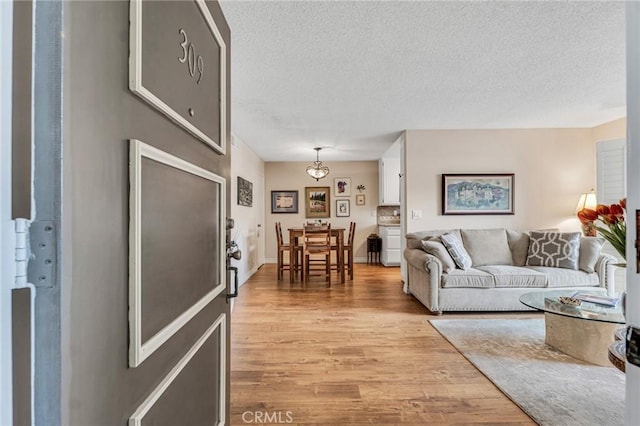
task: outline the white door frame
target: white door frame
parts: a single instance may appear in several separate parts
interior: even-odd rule
[[[629,326],[640,327],[640,278],[635,260],[636,256],[636,250],[634,246],[636,233],[635,213],[640,207],[640,141],[640,2],[626,2],[626,49],[627,71],[627,189],[627,239],[626,244],[627,274],[627,298],[626,321]],[[640,397],[640,367],[626,362],[626,395],[625,424],[630,425],[636,425],[640,423],[640,404],[636,404]]]
[[[12,83],[13,3],[9,1],[0,1],[0,50],[2,54],[0,58],[0,208],[0,382],[0,424],[5,425],[13,424],[12,352],[12,318],[11,303],[13,282],[15,278],[14,226],[11,217],[11,174],[12,108]]]

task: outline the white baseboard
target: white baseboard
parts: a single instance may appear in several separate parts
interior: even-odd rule
[[[256,273],[259,267],[255,266],[250,270],[241,275],[239,273],[238,282],[238,287],[242,286],[249,279]]]

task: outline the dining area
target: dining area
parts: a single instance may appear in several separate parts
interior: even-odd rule
[[[275,226],[277,246],[277,278],[280,282],[287,278],[285,272],[288,272],[288,279],[291,284],[298,282],[306,284],[312,281],[324,282],[328,288],[335,278],[342,284],[354,278],[354,241],[356,226],[356,222],[350,222],[348,229],[343,226],[332,226],[330,222],[315,221],[296,226],[288,227],[284,234],[281,222],[276,222]]]

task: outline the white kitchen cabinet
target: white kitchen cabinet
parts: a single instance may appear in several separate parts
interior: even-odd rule
[[[380,193],[379,197],[380,205],[399,205],[400,201],[400,158],[384,157],[379,160]]]
[[[401,231],[399,226],[379,226],[379,231],[378,233],[382,240],[381,257],[381,263],[385,266],[399,266],[401,261]]]

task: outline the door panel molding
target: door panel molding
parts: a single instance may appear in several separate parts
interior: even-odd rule
[[[144,418],[157,402],[164,393],[171,385],[176,378],[217,329],[219,329],[219,365],[220,377],[226,377],[226,314],[222,313],[216,320],[171,370],[163,379],[160,383],[149,395],[129,418],[128,426],[141,426]],[[222,425],[226,424],[226,410],[225,412],[226,401],[225,380],[219,380],[219,401],[218,399],[219,419],[217,425]]]
[[[226,180],[222,177],[179,158],[151,146],[139,140],[132,139],[130,147],[130,186],[129,265],[129,367],[137,367],[208,304],[226,289],[226,277],[225,260],[226,250],[224,238],[218,237],[217,259],[211,259],[212,262],[218,261],[217,276],[212,277],[215,281],[210,290],[151,337],[143,341],[143,271],[143,261],[142,168],[143,157],[168,166],[208,180],[218,185],[217,202],[217,233],[225,233],[226,205],[225,201],[226,187]],[[169,258],[159,260],[168,262]],[[187,209],[193,206],[183,206]]]
[[[219,29],[216,25],[212,15],[204,0],[194,0],[219,48],[219,60],[218,64],[219,80],[219,128],[218,143],[213,137],[191,122],[186,116],[195,117],[190,107],[188,113],[184,115],[177,111],[175,106],[170,105],[158,95],[144,86],[143,77],[143,0],[130,0],[130,29],[129,86],[130,90],[196,137],[212,147],[216,151],[222,154],[226,154],[226,139],[227,131],[226,127],[227,115],[226,107],[227,75],[227,47]],[[196,70],[199,65],[191,63],[190,72]],[[183,37],[185,45],[189,39],[185,36],[175,38],[178,42]],[[187,51],[185,46],[184,58],[187,63]],[[191,58],[197,54],[190,50]],[[203,92],[202,96],[208,96],[207,92]],[[178,49],[182,44],[176,43]],[[177,55],[176,59],[181,60]],[[174,84],[179,83],[174,80]]]

